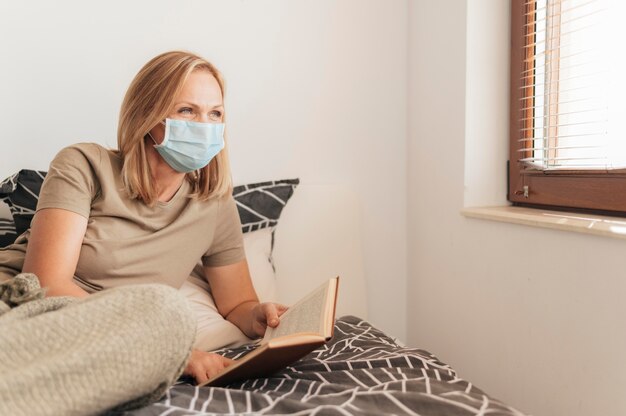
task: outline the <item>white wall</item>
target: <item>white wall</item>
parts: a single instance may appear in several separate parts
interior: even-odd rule
[[[355,192],[360,203],[361,242],[370,303],[369,318],[388,332],[403,338],[406,330],[409,344],[431,350],[490,393],[534,415],[624,415],[626,410],[622,389],[626,382],[626,336],[623,330],[625,280],[620,276],[623,241],[468,219],[458,214],[463,206],[504,203],[504,171],[507,129],[508,2],[504,0],[404,0],[256,0],[93,2],[41,1],[0,3],[0,118],[3,130],[0,140],[6,150],[0,154],[0,177],[26,166],[43,170],[60,147],[84,139],[114,146],[117,113],[125,88],[141,65],[156,53],[175,48],[189,49],[212,59],[227,76],[230,144],[236,183],[299,175],[305,183],[344,186]]]
[[[88,2],[77,0],[0,2],[0,107],[1,133],[0,178],[24,167],[43,169],[61,147],[79,141],[93,141],[115,148],[117,115],[125,89],[138,69],[155,54],[172,49],[188,49],[209,58],[221,69],[227,80],[228,127],[235,183],[299,176],[303,183],[343,185],[356,193],[359,200],[363,255],[362,260],[370,296],[369,317],[372,322],[400,338],[405,338],[406,310],[404,299],[406,284],[406,133],[407,32],[406,1],[366,0],[261,0],[189,0],[181,2],[159,0]],[[319,204],[333,204],[330,199]]]
[[[620,240],[464,218],[458,212],[465,206],[505,204],[505,173],[508,107],[508,36],[509,2],[501,0],[418,0],[409,2],[409,48],[408,273],[408,342],[432,351],[490,394],[536,416],[626,415],[626,399],[622,393],[626,382],[626,334],[624,328],[626,281],[622,275],[625,243]]]

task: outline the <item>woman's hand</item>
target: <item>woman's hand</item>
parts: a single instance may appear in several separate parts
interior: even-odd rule
[[[189,360],[183,374],[194,377],[197,383],[200,384],[205,382],[233,363],[234,361],[215,353],[205,352],[197,349],[193,349]]]
[[[284,305],[272,303],[259,303],[257,296],[251,281],[246,259],[230,265],[214,267],[205,267],[204,271],[211,288],[212,295],[219,312],[223,317],[238,327],[247,337],[252,338],[263,336],[268,325],[272,327],[278,326],[280,316],[288,309]]]
[[[267,303],[257,303],[251,311],[252,317],[252,329],[255,334],[260,337],[264,336],[267,326],[274,328],[278,326],[280,322],[280,316],[287,311],[288,307],[277,303],[265,302]]]

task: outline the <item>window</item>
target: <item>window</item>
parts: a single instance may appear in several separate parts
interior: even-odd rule
[[[510,145],[508,198],[513,204],[562,209],[580,209],[626,215],[626,71],[623,41],[626,37],[626,3],[622,0],[512,0]]]

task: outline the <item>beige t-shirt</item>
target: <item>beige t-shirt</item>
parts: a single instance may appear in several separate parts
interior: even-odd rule
[[[123,189],[121,174],[122,161],[119,156],[97,144],[83,143],[62,149],[52,162],[41,189],[37,211],[47,208],[59,208],[74,212],[89,219],[74,277],[75,283],[90,292],[127,284],[161,283],[177,288],[188,278],[195,265],[200,261],[206,266],[221,266],[235,263],[245,258],[240,221],[234,200],[231,195],[202,202],[187,196],[192,187],[186,180],[169,202],[159,202],[151,208],[139,200],[129,198]],[[20,236],[13,245],[0,250],[0,282],[21,272],[29,236],[30,230]]]

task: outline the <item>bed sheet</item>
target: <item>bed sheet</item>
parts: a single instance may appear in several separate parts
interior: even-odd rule
[[[291,414],[302,415],[416,415],[425,416],[508,415],[523,416],[521,412],[491,397],[469,382],[458,377],[453,369],[425,350],[401,346],[390,337],[360,318],[349,316],[336,320],[334,338],[326,344],[285,369],[269,377],[233,383],[226,388],[212,387],[198,387],[183,381],[171,387],[161,400],[143,408],[116,414],[131,416],[161,415],[165,416],[254,414],[265,415]],[[249,351],[249,346],[219,351],[228,357],[237,358]]]

